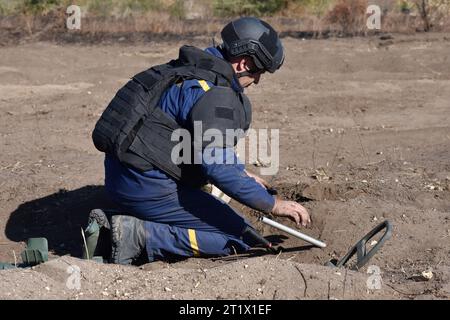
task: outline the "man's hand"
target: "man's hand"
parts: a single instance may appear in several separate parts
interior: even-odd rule
[[[311,223],[310,215],[304,207],[298,203],[294,201],[288,201],[275,198],[275,204],[272,210],[272,213],[277,216],[286,217],[290,218],[292,220],[299,226],[301,225],[305,227]]]
[[[296,226],[300,226],[300,224],[305,227],[311,223],[310,215],[307,210],[303,206],[298,203],[294,201],[288,201],[275,198],[275,204],[272,210],[272,214],[276,216],[284,217],[288,217],[298,225]],[[245,173],[250,177],[254,178],[260,185],[266,189],[271,189],[271,187],[267,181],[260,177],[245,170]]]
[[[245,173],[250,177],[254,178],[258,184],[259,183],[264,189],[270,188],[270,186],[268,182],[262,178],[245,170]]]

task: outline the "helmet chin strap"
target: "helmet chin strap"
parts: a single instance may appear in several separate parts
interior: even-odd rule
[[[237,73],[237,78],[240,78],[246,76],[253,76],[260,72],[265,72],[262,70],[257,68],[253,68],[239,73]]]
[[[251,76],[254,74],[248,71],[244,71],[236,74],[238,79],[239,78],[246,76]]]

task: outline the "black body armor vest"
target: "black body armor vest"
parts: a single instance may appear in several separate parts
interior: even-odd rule
[[[191,46],[184,46],[180,48],[179,58],[166,64],[155,66],[134,76],[129,82],[118,91],[97,122],[92,134],[94,145],[100,151],[114,155],[123,163],[141,171],[146,171],[157,167],[176,180],[193,185],[200,185],[206,182],[201,176],[198,166],[191,164],[176,165],[171,160],[171,153],[174,146],[180,142],[171,140],[172,132],[177,129],[181,128],[179,124],[162,110],[159,105],[160,98],[164,92],[174,84],[191,79],[205,80],[211,82],[216,86],[224,89],[229,97],[228,101],[234,101],[230,105],[217,107],[226,107],[235,110],[236,119],[228,124],[228,129],[248,129],[251,118],[251,108],[247,98],[242,93],[238,93],[231,89],[234,71],[231,65],[224,60]],[[209,112],[204,108],[211,108],[213,114],[213,105],[218,103],[213,94],[214,90],[210,90],[211,94],[200,104],[193,107],[200,114]]]

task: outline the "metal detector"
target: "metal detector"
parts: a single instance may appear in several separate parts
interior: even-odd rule
[[[377,226],[373,229],[354,245],[349,251],[341,260],[333,259],[325,264],[326,266],[335,267],[344,267],[349,260],[356,254],[357,256],[357,260],[355,265],[350,268],[354,270],[357,270],[363,267],[373,256],[384,244],[387,240],[391,238],[392,232],[392,224],[387,220]],[[367,252],[366,247],[367,242],[384,229],[385,229],[385,233],[383,235],[373,248]]]

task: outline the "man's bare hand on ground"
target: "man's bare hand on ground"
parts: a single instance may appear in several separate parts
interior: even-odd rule
[[[300,224],[305,227],[311,223],[310,215],[307,210],[303,206],[298,203],[294,201],[288,201],[275,198],[275,204],[272,210],[272,214],[276,216],[285,217],[289,218],[297,224],[298,227]]]
[[[275,204],[272,212],[275,216],[286,217],[290,218],[293,221],[299,226],[301,225],[305,227],[311,222],[310,216],[307,210],[303,206],[298,203],[294,201],[288,201],[275,198]],[[245,170],[246,174],[251,177],[255,179],[261,186],[269,190],[271,187],[267,181],[260,177]]]

